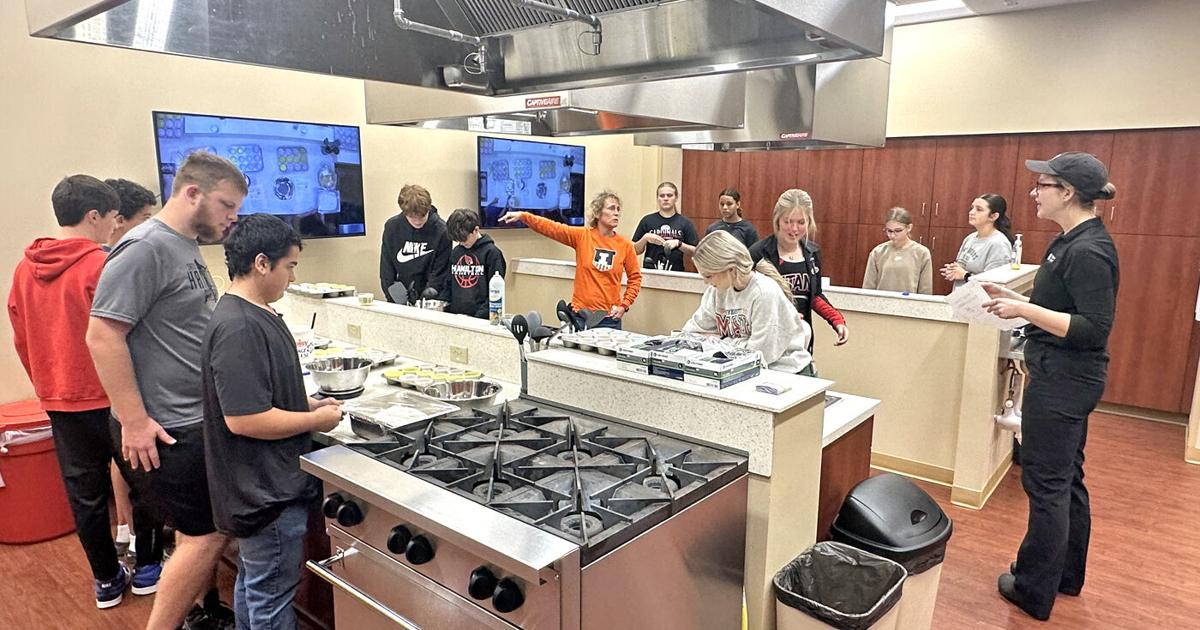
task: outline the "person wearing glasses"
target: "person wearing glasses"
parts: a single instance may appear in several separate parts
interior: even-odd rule
[[[928,294],[932,293],[933,274],[930,250],[923,245],[911,239],[912,221],[910,213],[905,208],[895,207],[887,212],[884,230],[888,240],[875,247],[870,253],[863,282],[863,288],[887,291]]]
[[[1031,194],[1036,203],[1037,217],[1055,222],[1063,231],[1047,246],[1029,298],[989,282],[982,285],[992,299],[983,305],[993,314],[1006,319],[1019,317],[1027,320],[1025,356],[1029,377],[1022,408],[1022,484],[1029,500],[1028,529],[1009,573],[1001,575],[997,584],[1001,595],[1038,620],[1048,619],[1057,594],[1079,595],[1084,583],[1091,520],[1088,492],[1082,481],[1088,418],[1105,389],[1108,360],[1107,343],[1114,319],[1119,280],[1119,264],[1115,244],[1094,209],[1096,199],[1112,199],[1116,191],[1102,162],[1088,153],[1068,152],[1044,161],[1026,160],[1026,168],[1039,175]]]
[[[955,290],[965,284],[972,276],[1009,263],[1012,252],[1012,241],[1011,222],[1007,214],[1007,204],[1004,198],[997,194],[987,193],[975,199],[968,210],[968,222],[976,231],[964,238],[955,261],[942,266],[940,272],[943,278],[953,282]]]

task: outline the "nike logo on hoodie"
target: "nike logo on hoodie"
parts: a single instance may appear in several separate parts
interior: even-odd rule
[[[406,241],[396,255],[396,260],[400,263],[405,263],[410,262],[430,253],[433,251],[426,242],[420,242]]]

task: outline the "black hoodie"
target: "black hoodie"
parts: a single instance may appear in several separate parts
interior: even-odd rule
[[[450,254],[450,269],[445,293],[449,295],[449,304],[445,311],[488,319],[489,282],[497,271],[503,278],[506,273],[506,263],[502,252],[489,235],[483,235],[469,248],[459,243]]]
[[[388,289],[394,282],[400,282],[409,292],[409,301],[419,299],[425,287],[436,287],[441,292],[446,285],[449,262],[450,242],[446,234],[445,223],[433,212],[421,229],[414,229],[402,213],[392,217],[385,223],[382,240],[380,264],[380,280],[384,295],[391,301]],[[447,299],[443,291],[438,299]]]

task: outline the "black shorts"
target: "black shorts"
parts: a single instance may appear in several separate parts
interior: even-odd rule
[[[174,445],[158,444],[160,468],[147,472],[141,469],[130,471],[127,462],[119,462],[131,484],[136,484],[166,523],[186,536],[203,536],[216,532],[207,480],[202,421],[188,426],[165,429],[176,441]],[[119,444],[120,426],[114,418],[115,441]]]

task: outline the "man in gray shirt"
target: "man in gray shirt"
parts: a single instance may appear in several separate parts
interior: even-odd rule
[[[175,629],[187,617],[190,625],[219,611],[220,605],[212,586],[215,568],[228,539],[215,530],[206,480],[203,444],[200,351],[203,337],[218,295],[197,243],[219,241],[235,219],[247,191],[245,178],[231,162],[206,152],[195,152],[187,157],[176,173],[171,196],[157,216],[130,231],[110,253],[96,290],[87,337],[89,349],[120,426],[122,456],[139,475],[150,500],[180,535],[175,553],[164,569],[147,628]],[[205,606],[188,611],[206,590]]]

